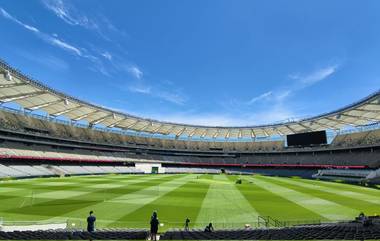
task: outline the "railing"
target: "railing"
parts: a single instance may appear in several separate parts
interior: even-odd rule
[[[241,223],[243,222],[212,222],[213,226],[216,230],[221,229],[242,229],[253,228],[251,229],[260,228],[279,228],[303,225],[319,225],[323,223],[321,220],[280,220],[267,216],[258,216],[257,221]],[[4,221],[0,216],[0,227],[20,227],[20,228],[33,226],[42,227],[46,227],[49,229],[62,228],[62,224],[65,224],[67,230],[85,230],[87,225],[85,218],[73,218],[65,220],[57,220],[25,221]],[[133,221],[126,221],[104,220],[99,219],[96,223],[96,227],[99,229],[107,228],[134,229],[149,229],[149,222]],[[184,229],[184,222],[171,222],[163,220],[160,220],[160,225],[159,230],[162,232],[171,229]],[[190,222],[190,229],[204,229],[210,222]],[[335,221],[338,222],[348,222],[346,221]],[[331,224],[336,222],[327,222]]]
[[[321,220],[287,220],[285,221],[276,219],[269,216],[258,216],[258,220],[257,221],[258,227],[264,227],[268,228],[275,227],[288,227],[298,225],[306,225],[317,224],[321,224]]]
[[[250,222],[214,222],[210,221],[215,229],[234,229],[257,228],[274,228],[289,227],[299,225],[317,225],[322,223],[321,220],[278,220],[269,216],[259,216],[256,222],[255,218]],[[105,227],[110,228],[133,228],[140,229],[149,228],[149,222],[133,221],[125,221],[103,220],[98,219],[96,226],[99,228]],[[184,222],[173,222],[160,219],[160,230],[177,229],[184,229],[185,225]],[[86,223],[81,219],[69,219],[67,222],[67,229],[83,229],[86,227]],[[190,228],[199,229],[204,229],[210,222],[190,222]]]

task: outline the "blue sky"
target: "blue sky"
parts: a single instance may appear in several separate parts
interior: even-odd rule
[[[0,0],[0,58],[52,87],[87,101],[140,116],[169,121],[210,125],[254,125],[307,117],[337,109],[377,91],[380,85],[380,1],[323,0],[307,1],[266,0],[262,1],[186,0],[135,1],[55,0]]]

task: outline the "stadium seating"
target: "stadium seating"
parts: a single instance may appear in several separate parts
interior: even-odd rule
[[[84,166],[74,165],[50,165],[45,167],[36,165],[4,165],[0,164],[0,178],[15,177],[35,177],[50,176],[73,175],[106,174],[110,173],[123,174],[140,174],[144,173],[143,171],[129,166],[98,166],[94,165],[92,166],[88,165]]]
[[[0,232],[0,240],[90,240],[140,240],[145,240],[148,235],[148,230],[135,230],[109,229],[107,230],[100,230],[93,233],[82,231],[57,230],[45,231],[26,231]]]
[[[370,145],[380,142],[380,130],[376,129],[378,130],[372,130],[360,132],[343,134],[339,135],[333,140],[332,145],[336,146],[347,147],[351,146]]]
[[[165,173],[169,174],[182,173],[190,173],[209,174],[217,174],[221,173],[221,170],[216,168],[199,168],[193,167],[195,168],[177,167],[165,167]]]
[[[175,229],[161,234],[160,240],[376,240],[380,239],[380,227],[378,223],[365,227],[360,223],[353,222],[349,223],[344,223],[296,226],[279,228],[238,229],[218,230],[211,232],[205,232],[199,229],[194,229],[187,231]],[[38,231],[22,231],[4,232],[0,231],[0,240],[87,240],[91,238],[93,240],[121,240],[126,239],[145,240],[148,235],[148,230],[103,229],[92,233],[76,230],[60,230]]]
[[[301,169],[295,175],[305,177],[309,177],[316,172],[317,168],[354,167],[373,169],[380,168],[380,130],[378,129],[336,135],[332,144],[327,146],[300,148],[285,148],[282,140],[264,140],[231,142],[167,139],[132,135],[113,130],[93,128],[48,117],[23,112],[3,107],[0,111],[0,160],[28,160],[43,161],[43,164],[47,164],[51,161],[98,162],[151,162],[181,164],[185,168],[190,166],[208,168],[212,169],[240,167],[254,168],[256,173],[285,176],[292,174],[283,170],[274,168],[282,167],[292,169],[297,168]],[[43,168],[29,167],[28,166],[12,168],[7,176],[17,177],[67,174],[114,173],[119,171],[110,169],[93,167],[76,169],[72,167],[63,168]],[[168,172],[189,171],[193,172],[196,170],[183,170],[168,169]],[[128,174],[134,170],[122,170]],[[321,179],[329,176],[321,175]],[[245,172],[245,170],[239,170],[236,172]],[[4,176],[0,169],[0,176]],[[250,168],[246,172],[251,172]]]
[[[284,141],[262,141],[220,142],[196,141],[189,141],[154,138],[149,138],[141,136],[126,135],[116,132],[106,131],[106,129],[93,129],[78,125],[73,126],[68,122],[56,120],[52,118],[48,118],[34,114],[28,114],[15,110],[3,108],[0,112],[0,127],[7,129],[38,135],[53,136],[61,138],[65,138],[102,144],[133,145],[143,145],[141,146],[169,149],[176,149],[204,151],[216,150],[231,151],[269,152],[274,151],[280,151],[284,150]],[[338,135],[332,142],[332,146],[341,147],[346,147],[362,145],[372,145],[380,142],[380,130],[376,129],[367,131],[352,133]]]
[[[161,240],[335,240],[362,240],[371,239],[376,240],[380,238],[380,226],[376,225],[364,228],[362,224],[354,223],[352,224],[339,224],[317,225],[307,226],[291,227],[268,229],[254,229],[220,230],[216,230],[213,232],[205,232],[202,230],[195,230],[187,231],[177,230],[169,231],[162,235]]]
[[[343,180],[341,181],[360,183],[365,182],[363,181],[369,182],[372,180],[376,180],[378,177],[379,172],[380,174],[380,169],[376,170],[356,170],[336,169],[323,169],[325,170],[320,170],[315,174],[311,177],[318,179],[327,180]]]

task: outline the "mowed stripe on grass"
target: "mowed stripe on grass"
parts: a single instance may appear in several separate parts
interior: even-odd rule
[[[338,186],[332,187],[323,186],[318,183],[314,182],[313,184],[307,183],[306,184],[305,179],[296,178],[298,179],[290,178],[273,178],[276,180],[298,186],[311,189],[343,196],[347,198],[354,199],[370,203],[379,205],[380,203],[380,190],[378,196],[374,195],[371,195],[364,193],[356,191],[356,192],[352,191],[349,189],[347,189],[348,184],[342,184]]]
[[[75,220],[84,220],[90,210],[93,210],[99,218],[98,224],[105,225],[112,222],[125,214],[127,206],[121,200],[127,200],[129,196],[147,189],[153,189],[162,184],[168,182],[173,181],[181,176],[169,175],[147,175],[135,180],[130,180],[126,182],[124,188],[104,189],[102,191],[102,196],[97,198],[97,202],[77,209],[66,212],[52,219],[53,220],[57,218],[67,218]],[[86,198],[89,199],[93,199],[93,195],[91,195]]]
[[[192,226],[203,228],[205,224],[211,221],[218,227],[218,223],[224,223],[223,227],[241,227],[245,223],[254,224],[257,220],[257,215],[270,216],[282,220],[347,219],[351,219],[361,211],[371,214],[377,210],[380,191],[337,183],[327,183],[313,180],[278,178],[259,176],[241,176],[245,180],[242,185],[235,184],[235,179],[240,176],[212,175],[114,175],[35,179],[0,182],[0,216],[7,220],[20,220],[24,221],[43,220],[63,220],[68,219],[77,223],[82,222],[83,228],[89,211],[94,210],[98,218],[97,224],[98,228],[107,226],[112,227],[148,227],[150,215],[153,210],[158,210],[160,220],[166,225],[161,230],[171,227],[183,227],[185,217],[190,217]],[[375,197],[371,202],[366,201],[370,198]],[[367,199],[361,202],[360,197]]]
[[[58,199],[42,198],[34,198],[31,196],[26,198],[22,197],[19,199],[23,202],[21,208],[10,204],[6,210],[1,210],[5,216],[12,219],[16,217],[26,220],[40,220],[48,218],[63,220],[61,217],[70,212],[74,213],[78,210],[90,207],[97,203],[104,202],[105,198],[110,198],[120,196],[128,192],[132,192],[141,189],[143,184],[155,186],[157,183],[151,181],[160,178],[170,178],[170,176],[144,176],[134,179],[128,179],[133,188],[125,183],[126,186],[122,188],[96,189],[88,189],[87,182],[84,189],[89,191],[82,195]],[[79,215],[87,215],[88,211],[84,212]],[[21,200],[27,200],[27,202],[23,201]]]
[[[269,216],[275,219],[283,221],[303,221],[320,220],[324,219],[322,216],[303,207],[294,202],[289,200],[282,196],[275,193],[271,192],[264,188],[251,182],[243,181],[242,184],[237,185],[238,188],[245,197],[261,216]],[[238,178],[234,176],[229,178],[233,180]]]
[[[366,209],[366,213],[371,215],[379,212],[379,205],[372,202],[368,202],[368,199],[361,199],[355,198],[349,193],[345,195],[341,192],[344,192],[344,185],[340,186],[340,190],[336,190],[334,196],[334,190],[322,189],[318,188],[318,185],[314,185],[306,186],[302,185],[302,178],[295,182],[287,178],[276,178],[272,181],[279,184],[284,183],[294,190],[301,192],[310,194],[316,197],[330,201],[355,210],[357,211],[349,218],[352,219],[356,216],[361,212],[363,207],[367,208]],[[373,201],[379,201],[375,197]]]
[[[186,218],[191,219],[190,225],[194,226],[196,218],[199,212],[203,200],[206,194],[210,184],[200,181],[212,177],[209,175],[192,175],[188,182],[182,185],[157,199],[123,217],[117,222],[111,225],[134,227],[141,227],[141,225],[149,226],[149,219],[155,209],[158,213],[158,215],[160,222],[165,225],[160,230],[175,227],[183,227]]]
[[[323,199],[307,193],[297,191],[291,188],[285,184],[279,184],[275,183],[271,177],[257,176],[254,178],[250,177],[247,179],[253,181],[257,185],[271,192],[295,203],[298,205],[315,213],[318,214],[328,220],[346,220],[351,219],[357,214],[357,210],[344,206],[334,202]]]
[[[214,175],[206,195],[204,199],[195,223],[204,226],[210,222],[211,222],[217,227],[220,225],[232,225],[229,227],[242,227],[246,223],[251,223],[256,220],[259,215],[255,209],[247,200],[236,187],[234,183],[229,180],[226,175]]]

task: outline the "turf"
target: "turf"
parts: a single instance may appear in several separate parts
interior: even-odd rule
[[[380,212],[380,190],[339,183],[334,183],[296,178],[289,178],[254,176],[176,174],[178,175],[113,175],[13,180],[0,182],[0,216],[6,221],[42,221],[46,222],[61,220],[74,223],[76,227],[84,227],[86,217],[89,211],[93,210],[98,218],[97,227],[116,227],[147,228],[151,214],[155,209],[163,226],[159,229],[163,231],[173,227],[181,228],[186,218],[190,218],[192,227],[203,227],[209,222],[213,222],[217,228],[242,227],[246,223],[256,226],[260,216],[270,216],[278,220],[291,222],[304,221],[352,219],[362,211],[368,214],[375,214]],[[243,184],[235,184],[236,178],[242,178]]]

